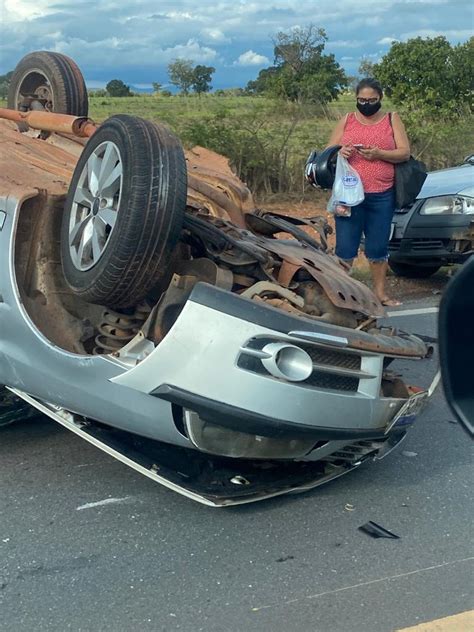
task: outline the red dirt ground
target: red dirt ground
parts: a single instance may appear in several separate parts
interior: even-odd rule
[[[427,279],[408,279],[396,277],[390,270],[387,279],[387,293],[394,298],[405,302],[433,298],[441,294],[454,271],[454,267],[444,267],[431,277]],[[258,206],[265,210],[284,213],[298,217],[306,217],[323,216],[327,218],[330,225],[334,226],[333,216],[325,211],[325,198],[318,201],[300,201],[289,200],[285,202],[263,202]],[[355,261],[353,275],[360,280],[371,286],[370,269],[365,257],[362,253]],[[329,245],[333,248],[335,244],[334,233],[329,239]]]

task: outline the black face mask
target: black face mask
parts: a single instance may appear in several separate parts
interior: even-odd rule
[[[373,116],[375,114],[380,110],[381,106],[381,101],[379,101],[373,104],[368,103],[362,104],[356,103],[357,108],[361,114],[367,117]]]

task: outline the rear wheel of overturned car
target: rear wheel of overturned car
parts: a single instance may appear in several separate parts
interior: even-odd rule
[[[435,265],[427,266],[393,262],[389,260],[389,265],[394,274],[401,277],[417,279],[428,278],[437,272],[441,267],[441,265]]]
[[[45,51],[38,51],[26,55],[17,65],[11,78],[8,94],[8,108],[22,111],[41,110],[77,116],[88,116],[88,96],[84,80],[80,70],[73,60],[63,54]]]
[[[179,238],[183,224],[187,192],[187,174],[184,153],[179,140],[164,127],[134,116],[116,115],[107,120],[90,139],[76,166],[65,205],[61,231],[61,254],[64,277],[74,294],[89,302],[119,308],[134,306],[140,302],[152,288],[158,287],[169,278],[170,256]]]

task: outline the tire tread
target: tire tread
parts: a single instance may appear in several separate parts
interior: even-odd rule
[[[86,301],[118,308],[136,305],[155,286],[169,275],[169,261],[172,251],[178,240],[183,223],[187,191],[187,170],[183,151],[178,139],[162,125],[157,125],[143,119],[126,115],[117,115],[108,120],[94,136],[95,143],[89,143],[77,166],[71,185],[72,192],[88,157],[95,147],[110,134],[121,139],[121,151],[127,151],[127,160],[122,162],[129,171],[129,193],[127,201],[122,199],[115,230],[120,229],[120,240],[109,257],[106,252],[93,269],[97,268],[96,272],[84,274],[72,268],[69,259],[68,248],[62,247],[63,266],[66,279],[75,292]],[[62,242],[66,244],[71,203],[68,198],[63,224]]]

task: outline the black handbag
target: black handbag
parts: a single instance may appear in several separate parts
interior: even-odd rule
[[[408,160],[404,162],[394,164],[395,170],[395,182],[396,208],[403,208],[413,203],[417,197],[426,179],[427,175],[426,167],[424,163],[415,159],[412,155]],[[390,112],[389,117],[392,126],[392,115]]]
[[[397,208],[403,208],[413,203],[421,190],[427,176],[426,167],[423,163],[410,156],[408,160],[404,162],[395,164],[395,184],[396,204]]]

